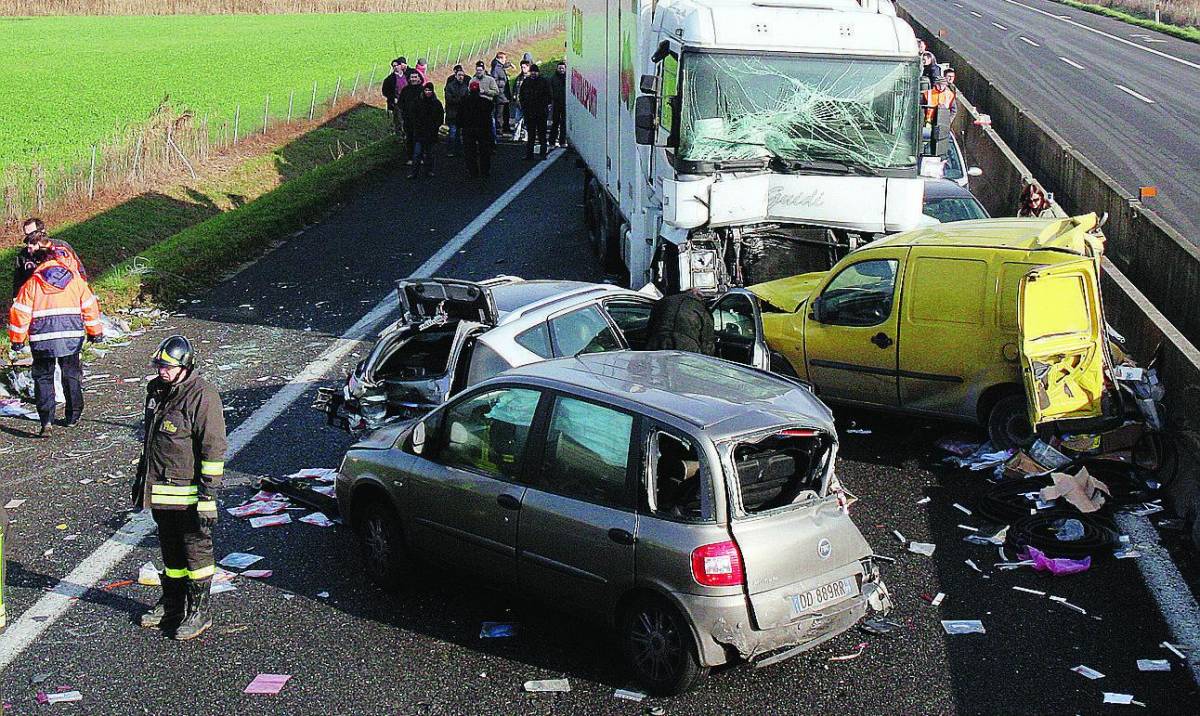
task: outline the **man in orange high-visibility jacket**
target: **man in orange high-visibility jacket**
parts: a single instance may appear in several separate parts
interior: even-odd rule
[[[35,386],[35,398],[43,437],[49,436],[55,409],[54,377],[56,365],[61,368],[66,404],[65,424],[69,427],[79,422],[83,409],[82,374],[80,354],[85,337],[91,342],[103,342],[103,333],[97,301],[86,281],[62,259],[55,256],[49,249],[38,252],[39,266],[14,297],[9,316],[8,334],[14,350],[19,351],[28,343],[33,357],[32,375]]]

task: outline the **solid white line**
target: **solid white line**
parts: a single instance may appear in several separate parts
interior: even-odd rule
[[[1034,47],[1040,47],[1040,45],[1034,41],[1030,39],[1023,36],[1019,36],[1019,39],[1030,45]]]
[[[1081,65],[1070,59],[1066,57],[1060,57],[1059,59],[1064,62],[1075,68],[1081,70],[1086,69]]]
[[[1155,101],[1129,88],[1119,84],[1114,85],[1119,89],[1136,98],[1141,100],[1146,103],[1151,104],[1155,104]]]
[[[1055,15],[1037,8],[1012,0],[1004,0],[1005,2],[1025,8],[1046,16],[1054,18],[1082,29],[1117,41],[1127,45],[1162,57],[1196,69],[1200,69],[1200,65],[1139,44],[1071,20],[1068,16]]]
[[[978,18],[983,18],[982,14],[979,13],[974,11],[970,11],[970,14]]]
[[[1003,31],[1007,31],[1007,27],[1001,24],[996,22],[992,22],[991,24],[999,29]]]
[[[0,637],[0,674],[48,628],[66,613],[75,600],[91,589],[153,531],[154,521],[147,510],[131,517],[123,526],[19,617]],[[396,298],[389,294],[312,362],[305,369],[261,406],[228,437],[227,463],[307,391],[309,387],[349,353],[397,308]],[[470,223],[412,273],[409,278],[426,276],[439,269],[565,152],[555,152],[546,160],[535,166]]]
[[[1154,598],[1175,642],[1183,644],[1196,649],[1200,648],[1200,609],[1187,584],[1167,551],[1161,546],[1156,529],[1146,517],[1136,517],[1127,513],[1118,513],[1116,519],[1121,530],[1128,535],[1141,554],[1135,561]],[[1193,659],[1187,664],[1195,683],[1200,684],[1200,663]]]

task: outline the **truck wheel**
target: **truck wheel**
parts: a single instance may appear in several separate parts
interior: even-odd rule
[[[375,501],[366,505],[358,522],[361,552],[365,570],[370,578],[386,591],[397,592],[406,581],[404,575],[411,573],[398,517],[390,505]]]
[[[1034,432],[1029,420],[1026,402],[1024,396],[1013,394],[999,399],[989,413],[987,425],[989,438],[996,449],[1018,448],[1030,444],[1034,438]]]
[[[707,675],[709,669],[700,665],[697,648],[686,620],[676,608],[661,598],[647,596],[639,598],[625,610],[619,624],[620,636],[625,657],[636,679],[653,695],[672,696],[685,692],[697,681]]]

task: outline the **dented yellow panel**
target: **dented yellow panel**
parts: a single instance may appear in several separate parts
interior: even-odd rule
[[[1099,291],[1097,261],[1084,259],[1035,269],[1025,275],[1020,284],[1018,310],[1022,368],[1029,401],[1030,416],[1034,425],[1058,420],[1101,416],[1101,401],[1104,387],[1103,320]]]

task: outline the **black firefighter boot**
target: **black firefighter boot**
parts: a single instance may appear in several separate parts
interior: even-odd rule
[[[170,628],[179,623],[184,617],[186,602],[186,579],[168,577],[164,575],[161,579],[163,592],[158,602],[152,610],[141,617],[141,626],[147,628],[153,628],[157,627]]]
[[[211,579],[201,581],[189,581],[187,588],[187,609],[185,617],[176,630],[174,638],[178,640],[189,640],[197,637],[212,626],[211,601],[210,591]]]

